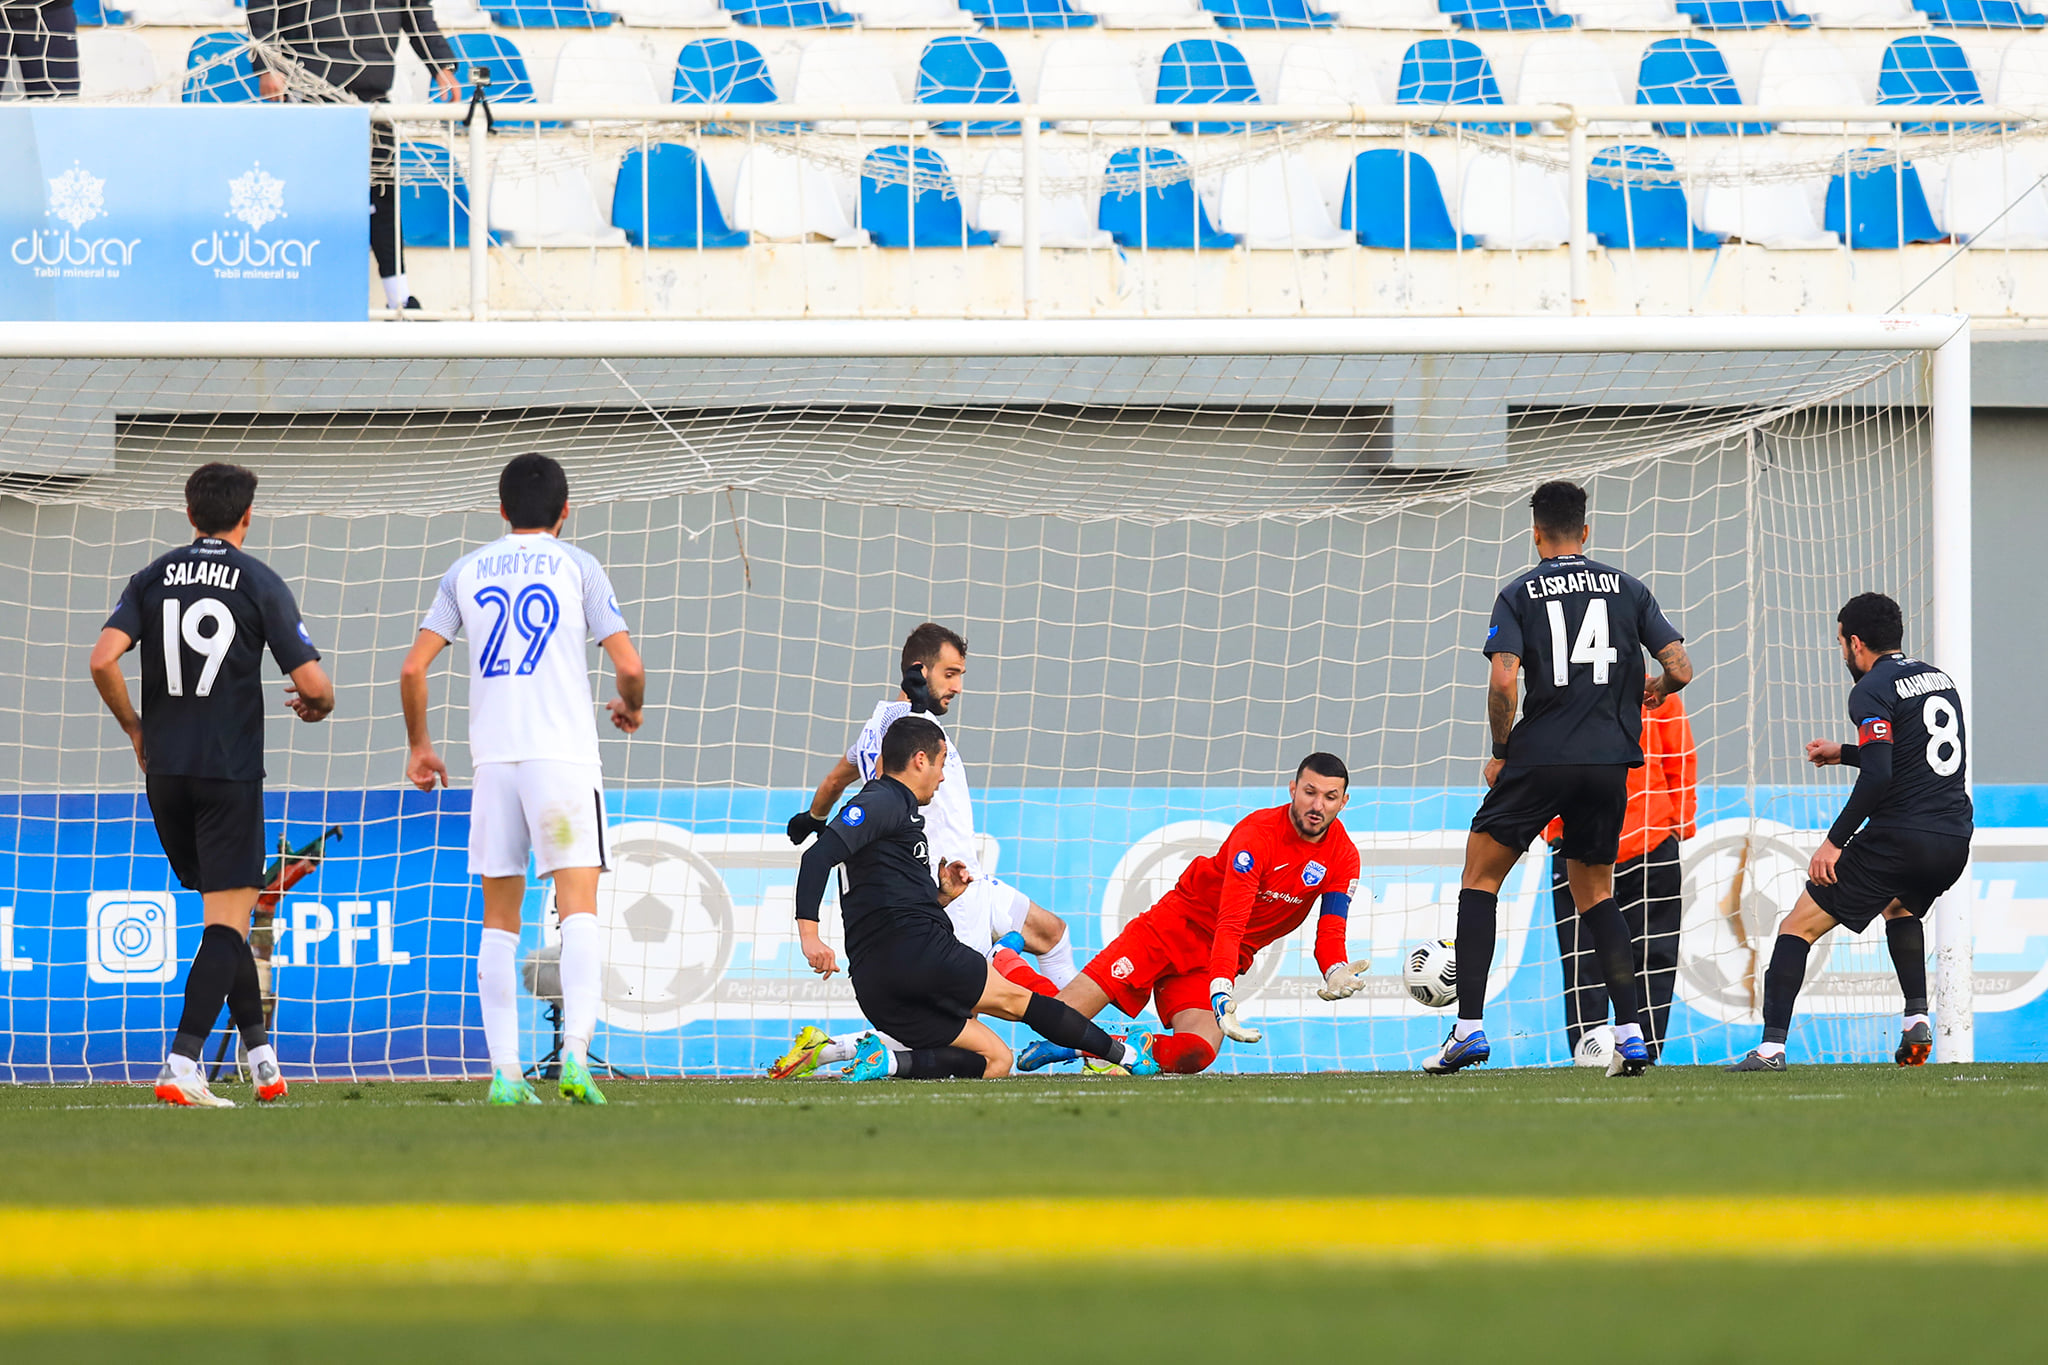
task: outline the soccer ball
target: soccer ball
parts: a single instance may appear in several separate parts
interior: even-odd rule
[[[1582,1035],[1573,1055],[1573,1061],[1576,1066],[1605,1069],[1616,1047],[1612,1025],[1601,1024]]]
[[[1405,987],[1413,998],[1425,1006],[1439,1008],[1453,1004],[1457,998],[1457,970],[1455,944],[1453,940],[1438,940],[1417,946],[1405,956],[1402,975]]]

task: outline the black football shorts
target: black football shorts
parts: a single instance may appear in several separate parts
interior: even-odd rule
[[[1958,881],[1969,860],[1970,840],[1964,836],[1899,829],[1880,829],[1863,831],[1852,838],[1836,864],[1837,882],[1829,887],[1808,881],[1806,891],[1823,911],[1855,933],[1861,932],[1896,899],[1915,916],[1924,916],[1938,898]]]
[[[1619,764],[1526,766],[1510,764],[1504,768],[1473,819],[1471,827],[1520,852],[1525,851],[1555,816],[1563,819],[1563,834],[1559,852],[1566,858],[1595,866],[1615,863],[1627,806],[1627,767]]]
[[[850,976],[861,1011],[874,1028],[912,1050],[951,1046],[974,1013],[987,985],[988,965],[986,960],[936,925],[931,930],[917,929],[874,940],[850,966]]]
[[[158,838],[179,881],[187,889],[204,893],[261,886],[265,862],[262,780],[233,780],[147,774],[146,791]]]

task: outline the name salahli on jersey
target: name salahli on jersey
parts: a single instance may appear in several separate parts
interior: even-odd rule
[[[1582,592],[1605,593],[1620,592],[1622,576],[1618,573],[1586,571],[1576,571],[1558,575],[1547,575],[1529,580],[1525,585],[1529,597],[1533,600]]]
[[[206,586],[228,591],[237,590],[242,569],[224,563],[174,560],[166,565],[162,581],[163,586]]]
[[[1947,673],[1936,670],[1928,672],[1899,677],[1894,682],[1895,693],[1902,700],[1940,691],[1959,690]]]

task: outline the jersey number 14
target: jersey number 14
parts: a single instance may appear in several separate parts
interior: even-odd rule
[[[1567,652],[1567,630],[1562,602],[1554,599],[1546,602],[1550,627],[1553,682],[1558,689],[1568,686],[1570,664],[1591,664],[1593,683],[1603,686],[1609,683],[1611,666],[1619,660],[1619,652],[1610,645],[1610,631],[1607,598],[1594,596],[1587,603],[1585,615],[1576,638]]]

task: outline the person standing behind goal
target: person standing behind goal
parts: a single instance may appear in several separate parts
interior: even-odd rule
[[[448,785],[447,766],[435,752],[427,727],[427,671],[440,651],[466,630],[470,640],[469,737],[474,770],[469,849],[469,870],[482,881],[484,926],[477,958],[479,995],[493,1074],[491,1104],[539,1104],[524,1078],[519,1048],[515,977],[529,852],[540,878],[552,878],[561,934],[560,966],[564,1032],[559,1094],[586,1105],[606,1102],[586,1069],[603,970],[595,901],[599,874],[607,868],[601,766],[584,640],[597,642],[613,662],[618,695],[607,704],[614,727],[630,735],[641,726],[645,674],[605,571],[592,555],[557,539],[568,513],[568,482],[559,462],[531,452],[514,458],[500,474],[499,497],[510,533],[462,557],[445,575],[401,672],[400,689],[409,742],[408,779],[422,791]]]
[[[290,680],[285,703],[304,722],[318,722],[334,710],[334,693],[290,591],[278,575],[241,548],[249,529],[257,476],[237,466],[212,462],[196,470],[186,482],[187,516],[198,535],[194,541],[160,557],[130,579],[91,654],[89,670],[101,697],[133,745],[159,840],[180,884],[201,894],[205,929],[186,976],[182,1017],[153,1093],[167,1104],[198,1107],[234,1107],[210,1091],[198,1062],[224,1002],[241,1034],[258,1101],[274,1101],[288,1093],[266,1031],[257,968],[246,936],[265,873],[262,656],[266,648]],[[120,659],[139,642],[142,704],[139,718],[132,706]]]

